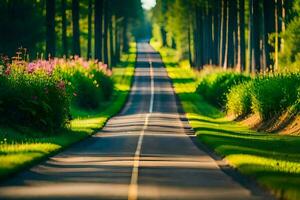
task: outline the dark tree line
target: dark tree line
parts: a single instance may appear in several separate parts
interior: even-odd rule
[[[178,0],[172,1],[158,0],[156,6],[153,10],[153,20],[160,35],[160,39],[163,46],[175,46],[172,42],[167,43],[167,41],[175,41],[177,49],[181,50],[183,58],[187,57],[190,61],[191,65],[199,69],[206,65],[222,66],[224,68],[235,68],[241,71],[247,70],[253,73],[257,73],[276,70],[278,67],[279,54],[284,51],[284,38],[280,36],[285,32],[287,24],[294,18],[295,14],[292,9],[294,0],[200,0]],[[183,4],[187,4],[185,12],[190,16],[186,16],[177,8]],[[172,13],[176,13],[182,19],[174,18]],[[178,37],[178,32],[187,36],[183,38]],[[181,23],[188,24],[184,27],[177,25]],[[184,43],[186,48],[179,44]]]
[[[87,19],[88,17],[87,26],[87,58],[95,57],[96,59],[101,60],[105,63],[112,65],[119,61],[121,53],[129,51],[129,31],[128,27],[133,25],[143,14],[140,0],[131,0],[127,1],[115,0],[87,0],[85,2],[87,6]],[[55,27],[53,17],[54,13],[61,15],[62,27],[61,36],[65,55],[68,55],[68,42],[66,34],[67,25],[66,22],[66,14],[67,4],[66,0],[61,0],[61,13],[56,12],[54,0],[47,0],[46,9],[47,16],[49,15],[52,17],[47,17],[47,42],[51,32],[52,37],[51,41],[53,41],[53,34]],[[72,49],[71,54],[81,56],[80,28],[80,13],[81,5],[79,0],[72,0],[71,11],[72,9]],[[55,50],[55,41],[47,43],[46,48],[46,52],[54,56],[56,55]],[[92,41],[94,44],[94,52],[92,52]]]
[[[140,0],[74,0],[8,0],[0,2],[0,52],[12,56],[18,48],[22,46],[28,48],[34,60],[36,52],[45,57],[66,56],[75,55],[98,59],[110,65],[114,65],[120,59],[122,52],[127,52],[129,49],[129,42],[138,34],[131,34],[137,32],[138,29],[142,29],[140,21],[143,19],[143,12]]]

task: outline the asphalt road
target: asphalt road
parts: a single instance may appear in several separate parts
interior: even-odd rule
[[[148,43],[139,43],[135,77],[131,93],[127,103],[121,113],[109,120],[104,129],[90,138],[53,157],[37,166],[18,175],[0,186],[0,199],[129,199],[133,200],[138,199],[201,199],[206,200],[215,199],[230,200],[239,199],[243,200],[254,199],[265,199],[243,187],[222,171],[214,160],[206,153],[198,148],[192,141],[188,135],[189,127],[184,118],[180,113],[173,90],[165,69],[162,64],[160,56],[152,49]]]

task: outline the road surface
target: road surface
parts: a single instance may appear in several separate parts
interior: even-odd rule
[[[216,199],[229,200],[239,199],[243,200],[263,198],[243,187],[222,171],[211,157],[195,145],[186,133],[189,128],[187,123],[182,119],[171,84],[161,60],[160,55],[153,50],[148,43],[140,42],[138,46],[138,52],[134,83],[127,103],[120,114],[110,119],[103,130],[86,140],[53,157],[37,166],[18,175],[0,186],[0,199],[128,199],[132,200],[139,199],[180,199],[187,200],[191,199],[204,200]]]

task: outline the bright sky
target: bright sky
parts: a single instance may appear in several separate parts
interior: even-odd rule
[[[156,2],[156,0],[142,0],[143,6],[144,9],[148,10],[155,6]]]

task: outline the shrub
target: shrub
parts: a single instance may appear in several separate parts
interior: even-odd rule
[[[291,106],[294,105],[297,100],[298,96],[298,89],[300,86],[300,73],[296,74],[285,74],[287,75],[282,74],[265,77],[259,77],[254,80],[251,91],[252,95],[251,94],[252,108],[253,112],[258,113],[261,117],[264,120],[268,119],[272,117],[277,114],[279,114]]]
[[[15,123],[32,127],[47,131],[51,131],[63,127],[68,120],[69,110],[69,97],[66,92],[64,84],[61,80],[50,76],[44,73],[40,73],[30,74],[18,71],[14,71],[9,75],[2,75],[0,78],[0,121],[3,123]]]
[[[245,81],[247,81],[251,79],[249,76],[242,74],[231,72],[219,72],[212,74],[208,74],[207,76],[203,77],[199,84],[197,88],[197,93],[201,95],[208,101],[217,106],[221,107],[225,105],[226,101],[226,95],[232,86],[236,85]]]
[[[60,74],[64,80],[68,83],[68,90],[73,94],[72,101],[75,105],[81,108],[88,109],[93,109],[97,108],[104,102],[110,99],[114,88],[114,84],[110,76],[111,72],[105,68],[107,67],[101,63],[90,61],[85,61],[79,58],[71,61],[65,65],[65,62],[59,64],[60,68],[54,73]]]
[[[252,83],[251,81],[249,82],[243,83],[235,86],[231,88],[229,92],[226,96],[226,109],[228,114],[232,114],[236,116],[237,117],[242,117],[247,115],[251,113],[251,95]]]
[[[99,71],[93,70],[92,73],[94,75],[94,79],[95,79],[97,83],[96,86],[100,87],[102,95],[103,95],[103,100],[107,101],[108,100],[109,100],[113,93],[114,88],[114,84],[112,79],[108,76],[106,75],[101,71]]]
[[[108,101],[113,92],[113,82],[110,77],[111,73],[103,63],[92,61],[86,61],[78,57],[68,60],[63,59],[39,60],[29,63],[25,61],[18,55],[16,60],[10,64],[0,61],[0,122],[5,123],[18,124],[40,129],[51,131],[63,127],[69,121],[71,101],[82,108],[96,108],[104,101]]]
[[[289,109],[293,110],[293,112],[299,112],[300,92],[300,73],[295,73],[293,74],[281,74],[266,76],[261,76],[254,79],[249,82],[240,84],[232,88],[227,95],[227,99],[226,106],[228,114],[233,114],[237,116],[237,117],[244,116],[252,112],[260,115],[263,120],[269,119]]]

